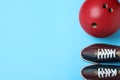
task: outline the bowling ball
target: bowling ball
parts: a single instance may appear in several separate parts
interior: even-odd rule
[[[100,38],[109,36],[116,32],[119,29],[120,25],[120,4],[118,0],[85,0],[85,1],[82,6],[79,13],[79,20],[82,27],[87,33],[95,37],[99,37]]]

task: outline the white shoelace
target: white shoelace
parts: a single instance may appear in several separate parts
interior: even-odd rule
[[[115,49],[98,49],[98,53],[97,58],[99,59],[103,59],[116,58],[116,54],[117,50]]]
[[[117,69],[111,69],[107,68],[109,69],[105,68],[98,68],[98,77],[101,78],[112,77],[117,76]]]

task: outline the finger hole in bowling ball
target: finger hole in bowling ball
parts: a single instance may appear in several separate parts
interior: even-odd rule
[[[110,7],[108,11],[111,13],[113,12],[113,9],[111,8]]]
[[[108,8],[108,5],[107,4],[103,4],[103,8]]]
[[[91,25],[93,28],[97,28],[97,24],[96,23],[92,23]]]

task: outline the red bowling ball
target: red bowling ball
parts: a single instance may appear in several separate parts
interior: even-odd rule
[[[118,0],[85,0],[85,1],[80,10],[79,15],[79,20],[82,27],[87,33],[93,36],[98,37],[100,38],[109,36],[116,32],[119,29],[120,25],[120,4]]]

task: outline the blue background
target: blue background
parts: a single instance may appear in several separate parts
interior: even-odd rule
[[[81,4],[85,1],[83,0],[0,0],[0,80],[82,80],[82,76],[80,74],[81,69],[86,66],[91,64],[88,62],[84,62],[80,57],[80,53],[82,49],[92,44],[97,43],[105,43],[117,45],[120,45],[120,31],[119,31],[115,34],[107,38],[101,39],[95,38],[90,36],[84,32],[79,23],[78,16],[79,11]]]

